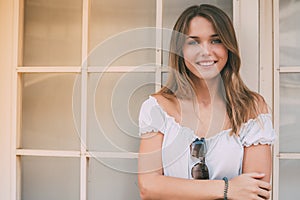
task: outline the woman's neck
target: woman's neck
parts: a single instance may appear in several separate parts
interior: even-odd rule
[[[203,106],[207,106],[211,105],[214,101],[223,99],[222,98],[221,90],[222,84],[222,80],[220,76],[215,77],[215,78],[207,80],[196,78],[198,79],[193,80],[195,88],[196,91],[195,91],[198,103]]]

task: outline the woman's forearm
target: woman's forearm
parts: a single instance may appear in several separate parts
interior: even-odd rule
[[[261,179],[267,182],[270,182],[271,173],[272,165],[271,146],[269,145],[252,145],[252,146],[244,148],[243,170],[243,173],[249,173],[253,172],[264,173],[265,177]]]
[[[224,188],[225,184],[223,180],[193,180],[171,177],[164,176],[160,175],[147,174],[139,175],[139,185],[141,197],[144,200],[170,200],[168,199],[176,200],[180,200],[184,199],[189,200],[199,200],[203,199],[208,200],[219,199],[223,199],[224,192]]]
[[[194,180],[177,178],[173,177],[169,177],[158,174],[151,173],[149,174],[139,174],[139,185],[141,197],[144,200],[170,200],[168,199],[177,200],[199,200],[203,199],[205,200],[224,199],[224,194],[225,182],[222,180]],[[255,197],[266,199],[270,199],[270,195],[271,185],[261,179],[266,175],[258,173],[246,173],[229,180],[228,187],[227,195],[228,199],[233,200],[241,200],[239,199],[248,200],[252,199]]]

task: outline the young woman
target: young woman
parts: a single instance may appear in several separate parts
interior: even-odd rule
[[[171,40],[169,64],[171,68],[167,84],[158,92],[147,99],[143,104],[140,111],[139,123],[141,136],[139,163],[139,186],[142,199],[183,199],[187,200],[212,199],[266,199],[270,198],[271,148],[275,135],[272,126],[271,116],[268,112],[267,106],[262,96],[248,89],[241,79],[239,72],[240,68],[240,59],[238,46],[232,22],[224,12],[215,6],[203,4],[204,5],[188,7],[181,15],[174,26]]]

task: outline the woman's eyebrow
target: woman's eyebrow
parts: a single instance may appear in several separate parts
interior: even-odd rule
[[[218,37],[220,35],[216,34],[214,34],[209,37]]]
[[[187,38],[196,39],[200,38],[197,36],[187,36]]]
[[[194,36],[190,35],[192,36],[187,36],[187,38],[195,39],[199,39],[199,37],[198,36]],[[213,38],[214,37],[218,37],[220,35],[216,34],[213,34],[209,37]]]

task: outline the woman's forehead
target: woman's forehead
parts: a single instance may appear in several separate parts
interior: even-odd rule
[[[203,17],[199,16],[195,17],[190,21],[190,22],[188,27],[187,36],[192,37],[198,37],[201,35],[208,37],[212,37],[216,35],[216,32],[214,27],[212,23],[207,19]]]

